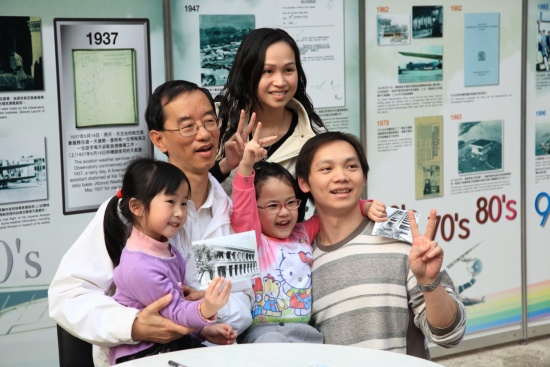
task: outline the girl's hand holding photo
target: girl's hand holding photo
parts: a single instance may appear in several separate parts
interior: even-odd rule
[[[231,279],[226,280],[226,279],[222,277],[216,276],[211,282],[206,290],[204,300],[200,305],[200,313],[205,319],[209,319],[213,317],[217,312],[220,309],[226,304],[229,298],[231,291]]]

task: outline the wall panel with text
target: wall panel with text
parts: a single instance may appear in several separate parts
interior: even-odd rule
[[[367,148],[371,169],[368,182],[369,196],[396,206],[419,211],[422,216],[420,226],[425,225],[430,209],[438,209],[436,239],[445,251],[444,267],[453,278],[458,295],[468,308],[467,338],[521,329],[521,145],[521,70],[522,2],[517,0],[495,1],[463,1],[435,3],[415,0],[392,2],[371,0],[365,6]]]

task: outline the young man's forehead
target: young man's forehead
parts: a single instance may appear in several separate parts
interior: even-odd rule
[[[337,158],[340,160],[344,155],[346,161],[351,160],[359,160],[358,154],[354,147],[349,142],[342,140],[334,140],[326,143],[318,147],[315,152],[313,156],[313,163],[316,163],[316,161],[331,161]]]

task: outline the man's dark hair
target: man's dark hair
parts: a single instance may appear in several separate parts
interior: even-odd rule
[[[153,130],[162,131],[164,128],[165,117],[163,107],[182,94],[187,94],[196,91],[201,91],[206,95],[210,102],[213,111],[216,111],[212,96],[208,90],[200,87],[194,83],[182,80],[173,80],[164,83],[157,87],[149,99],[145,114],[145,118],[149,131]]]

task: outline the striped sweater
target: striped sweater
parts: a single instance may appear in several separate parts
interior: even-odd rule
[[[453,347],[462,340],[466,326],[466,314],[463,304],[457,299],[451,279],[444,273],[442,284],[457,304],[458,312],[452,325],[445,329],[438,329],[430,326],[427,322],[423,295],[416,285],[416,279],[409,267],[408,256],[411,248],[410,244],[392,239],[371,235],[373,223],[365,219],[356,231],[340,242],[327,247],[320,244],[314,243],[312,275],[312,293],[313,305],[312,322],[324,335],[326,344],[351,345],[384,350],[423,357],[429,359],[425,339],[444,347]],[[421,337],[412,337],[415,333]]]

